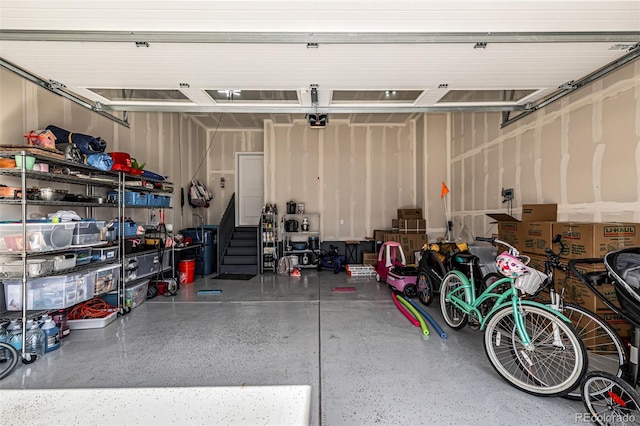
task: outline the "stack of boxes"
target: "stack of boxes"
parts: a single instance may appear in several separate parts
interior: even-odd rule
[[[373,237],[377,247],[382,243],[386,241],[395,241],[400,243],[406,258],[407,265],[415,263],[415,259],[414,252],[419,251],[428,241],[428,237],[426,227],[426,220],[423,219],[421,208],[410,208],[408,209],[397,209],[397,218],[392,220],[391,229],[387,230],[374,230],[374,235]],[[363,252],[363,263],[366,264],[376,265],[378,252]]]
[[[557,222],[557,204],[524,204],[521,221],[505,214],[487,214],[498,221],[498,238],[514,246],[523,253],[531,257],[530,266],[543,271],[543,263],[546,259],[545,248],[550,247],[561,256],[562,262],[566,265],[569,259],[594,258],[603,258],[608,252],[625,248],[640,246],[640,224],[632,223],[599,223]],[[604,318],[618,333],[624,339],[629,339],[633,329],[631,324],[605,306],[577,277],[569,276],[566,280],[564,275],[556,271],[555,278],[557,291],[564,289],[565,302],[578,304]],[[606,284],[599,287],[600,292],[617,305],[616,293],[613,285]],[[604,271],[604,263],[592,265],[576,265],[581,273]],[[560,244],[552,244],[552,237],[558,234],[562,235],[563,249]]]

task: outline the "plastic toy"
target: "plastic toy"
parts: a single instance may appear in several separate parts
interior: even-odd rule
[[[388,285],[395,291],[400,293],[409,298],[417,297],[417,288],[416,283],[418,272],[416,266],[406,266],[406,259],[400,243],[392,241],[383,242],[379,252],[376,268],[376,281],[385,280]]]

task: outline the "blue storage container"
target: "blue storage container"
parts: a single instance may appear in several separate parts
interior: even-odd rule
[[[160,206],[163,207],[170,207],[171,201],[171,196],[161,196],[161,202]]]
[[[125,206],[148,206],[148,198],[147,194],[131,191],[125,191],[124,195],[125,199]],[[108,202],[115,203],[119,203],[118,191],[111,191],[107,193],[107,198]]]
[[[161,207],[163,203],[163,197],[162,195],[154,194],[148,194],[147,198],[148,206],[153,207]]]
[[[124,230],[124,237],[135,237],[137,232],[138,225],[134,222],[125,222],[121,225]],[[114,222],[107,233],[107,240],[112,241],[118,239],[120,235],[120,222]]]

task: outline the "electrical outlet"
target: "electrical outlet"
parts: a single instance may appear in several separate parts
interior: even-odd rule
[[[340,225],[344,225],[344,219],[340,219]]]

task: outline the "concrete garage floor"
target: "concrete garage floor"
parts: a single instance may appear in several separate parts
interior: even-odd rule
[[[443,321],[436,303],[427,309],[449,335],[445,341],[434,333],[425,341],[419,330],[404,318],[391,301],[389,288],[373,279],[354,278],[328,271],[303,270],[302,277],[287,277],[266,273],[246,281],[214,280],[209,277],[197,279],[195,283],[182,286],[177,297],[159,297],[148,301],[103,329],[73,331],[59,349],[30,365],[21,365],[9,376],[0,382],[0,389],[236,386],[293,385],[312,385],[310,425],[339,425],[393,424],[410,425],[433,424],[471,425],[487,424],[562,425],[573,424],[584,409],[581,402],[557,398],[533,397],[512,387],[494,372],[482,349],[482,333],[468,328],[458,331],[450,330]],[[221,289],[218,295],[196,295],[199,289]],[[333,292],[336,286],[355,286],[356,292]]]

